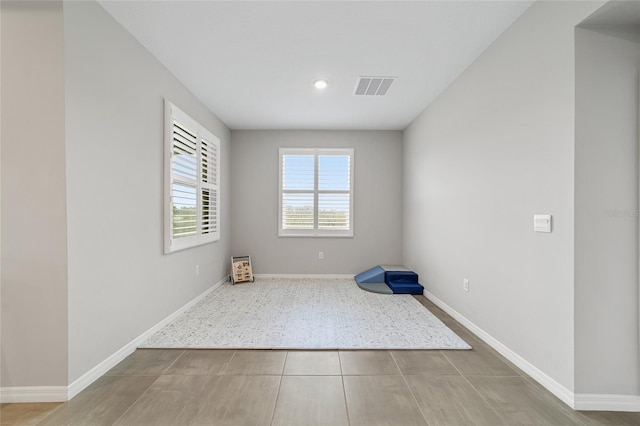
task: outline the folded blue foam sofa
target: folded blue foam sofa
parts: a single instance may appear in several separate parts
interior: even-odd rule
[[[379,265],[356,275],[354,278],[357,284],[364,290],[380,293],[393,294],[423,294],[424,288],[418,281],[418,275],[414,272],[405,267],[396,265]]]

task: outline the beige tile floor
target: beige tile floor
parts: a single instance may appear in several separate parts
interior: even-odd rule
[[[70,401],[63,404],[2,404],[0,414],[1,425],[133,425],[234,425],[330,425],[484,425],[488,426],[507,425],[640,425],[640,413],[576,412],[569,408],[446,314],[423,298],[419,297],[422,303],[473,346],[472,351],[288,351],[168,350],[148,349],[138,350]]]

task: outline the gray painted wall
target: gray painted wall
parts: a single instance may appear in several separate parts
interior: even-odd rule
[[[398,131],[369,131],[235,130],[231,132],[232,145],[232,250],[235,255],[251,254],[255,274],[352,274],[382,263],[400,263],[401,258],[402,160],[402,133]],[[279,147],[316,147],[320,148],[351,147],[355,149],[354,158],[354,224],[355,236],[351,238],[277,238],[278,177],[278,151]],[[318,251],[324,251],[324,260],[318,260]]]
[[[65,173],[63,22],[62,3],[9,2],[3,1],[1,5],[1,86],[2,196],[1,215],[2,219],[1,312],[1,387],[36,386],[65,386],[67,382],[67,231]]]
[[[621,33],[576,29],[576,120],[575,171],[575,307],[576,393],[599,394],[637,395],[640,390],[638,339],[638,139],[638,87],[640,56],[640,33]]]
[[[229,132],[225,125],[200,102],[101,7],[94,2],[68,2],[64,4],[65,49],[67,184],[69,299],[69,383],[74,380],[212,285],[225,277],[229,270],[230,240],[229,210],[230,160]],[[168,98],[221,139],[222,171],[221,204],[222,237],[218,242],[163,256],[163,98]],[[195,264],[200,264],[200,276],[195,276]]]
[[[404,263],[418,272],[429,291],[570,391],[574,389],[574,273],[573,269],[574,219],[573,191],[574,165],[574,27],[600,6],[603,2],[537,2],[526,12],[455,82],[404,131],[404,214],[403,247]],[[534,233],[533,214],[553,214],[553,233]],[[470,293],[463,292],[463,278],[470,279]]]

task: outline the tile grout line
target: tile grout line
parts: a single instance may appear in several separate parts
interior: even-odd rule
[[[481,399],[498,417],[500,419],[507,424],[506,419],[503,418],[495,407],[484,397],[468,379],[456,366],[446,355],[445,351],[442,351],[442,354],[445,358],[456,370],[464,380],[468,383],[471,388]],[[494,375],[489,377],[495,377]]]
[[[405,385],[409,391],[418,409],[423,417],[424,420],[427,425],[431,425],[427,418],[420,405],[413,391],[409,385],[406,378],[393,354],[393,351],[389,351],[389,353],[391,357],[399,371]]]
[[[141,399],[158,380],[161,376],[166,375],[165,373],[186,353],[186,349],[182,349],[182,351],[161,373],[157,375],[156,379],[151,383],[149,385],[127,408],[127,409],[122,412],[121,415],[116,418],[113,424],[116,424],[127,412],[131,410],[134,405]],[[134,375],[129,375],[132,376]],[[149,375],[144,375],[147,376]]]
[[[234,350],[233,353],[229,359],[225,364],[224,368],[216,374],[210,375],[212,374],[198,374],[195,376],[202,377],[215,377],[215,380],[209,394],[213,394],[216,387],[220,381],[223,376],[223,372],[231,362],[231,361],[237,352],[237,350]],[[193,419],[197,419],[204,410],[206,406],[203,404],[197,411]],[[185,351],[182,355],[188,351],[186,349]]]
[[[133,400],[131,404],[122,412],[120,416],[118,416],[112,424],[116,424],[126,413],[130,411],[135,404],[142,398],[157,381],[162,375],[158,375],[155,380],[151,383],[149,385],[135,400]]]
[[[235,349],[231,357],[224,367],[220,372],[219,375],[227,375],[225,374],[228,367],[231,363],[235,357],[238,351],[236,350]]]
[[[60,409],[68,404],[69,400],[63,402],[56,407],[50,412],[43,417],[36,425],[36,426],[42,424],[51,416]],[[0,423],[2,419],[2,418],[1,414],[0,417]]]
[[[228,367],[235,356],[237,352],[237,350],[233,350],[233,352],[231,356],[227,362],[225,363],[224,368],[223,368],[215,375],[220,376],[226,375],[224,373]]]
[[[351,425],[351,421],[349,413],[349,409],[347,397],[346,393],[346,389],[344,381],[344,374],[342,366],[342,360],[340,355],[341,351],[339,350],[337,351],[340,368],[340,374],[342,385],[343,394],[343,398],[345,403],[345,408],[347,416],[347,422],[349,426]]]
[[[579,415],[580,411],[572,408],[562,401],[556,396],[550,392],[539,383],[526,374],[518,377],[524,378],[528,385],[532,386],[540,391],[541,391],[541,397],[548,401],[552,404],[558,406],[560,410],[568,409],[571,414],[572,414],[571,419],[576,421],[582,426],[587,426],[589,425],[582,420]]]
[[[506,366],[516,374],[512,375],[476,375],[481,377],[500,378],[520,378],[530,385],[537,386],[541,386],[533,378],[520,369],[515,366],[512,366],[510,362],[502,357],[499,353],[494,355],[492,352],[493,357],[497,359],[501,363]],[[471,387],[475,393],[479,395],[482,400],[497,414],[500,419],[505,420],[499,412],[482,394],[470,381],[467,375],[463,374],[445,354],[446,351],[441,351],[447,360],[460,374]],[[488,346],[488,350],[493,350],[490,345],[483,341],[472,332],[468,330],[461,324],[454,319],[456,325],[463,328],[473,338],[477,339],[479,342],[477,346]],[[551,394],[547,390],[543,388],[543,398],[556,396]],[[584,426],[586,424],[579,418],[575,420]],[[472,373],[468,376],[474,376]]]
[[[283,363],[282,370],[280,375],[280,379],[277,393],[276,394],[275,402],[273,408],[270,424],[272,426],[275,419],[276,409],[277,409],[279,397],[281,389],[284,376],[284,372],[286,367],[286,364],[289,353],[289,351],[285,351],[285,358]]]
[[[212,387],[209,392],[209,396],[213,395],[214,391],[220,380],[222,376],[218,375],[196,375],[201,378],[204,377],[215,377],[215,380]],[[198,409],[196,413],[193,418],[198,419],[200,415],[204,410],[207,406],[203,403]]]
[[[174,360],[170,365],[165,368],[160,375],[165,375],[165,374],[178,360],[179,359],[186,353],[186,349],[182,349],[182,351]]]
[[[225,364],[224,368],[217,374],[199,374],[193,375],[199,377],[215,377],[216,379],[210,392],[212,395],[214,391],[220,380],[223,376],[223,372],[228,366],[235,355],[237,351],[234,350],[232,355],[229,359]],[[204,403],[197,411],[194,418],[198,418],[205,408]],[[179,358],[185,355],[187,351],[186,348]]]

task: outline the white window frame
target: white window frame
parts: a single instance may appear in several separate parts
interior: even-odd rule
[[[164,168],[164,252],[166,254],[193,247],[214,242],[220,240],[220,140],[213,134],[169,101],[165,99]],[[173,198],[172,190],[174,184],[195,188],[196,210],[195,231],[193,235],[180,237],[174,237],[173,228],[174,219]],[[175,172],[172,161],[174,150],[174,130],[177,123],[186,128],[195,136],[195,176],[188,177]],[[206,198],[208,209],[204,208]],[[207,163],[208,167],[203,167],[203,163]],[[206,191],[208,196],[203,195]]]
[[[279,181],[278,202],[278,237],[354,237],[354,148],[279,148],[279,170],[278,177]],[[283,189],[283,168],[284,164],[283,159],[285,155],[314,155],[314,187],[313,191],[314,201],[314,229],[283,229],[283,196],[285,192]],[[318,201],[319,195],[325,193],[349,193],[349,230],[336,230],[318,229]],[[350,185],[348,191],[326,190],[318,190],[318,157],[323,155],[336,155],[349,156],[350,161],[349,176]],[[298,191],[286,191],[286,193],[294,193]],[[305,193],[309,193],[312,191],[299,191]]]

